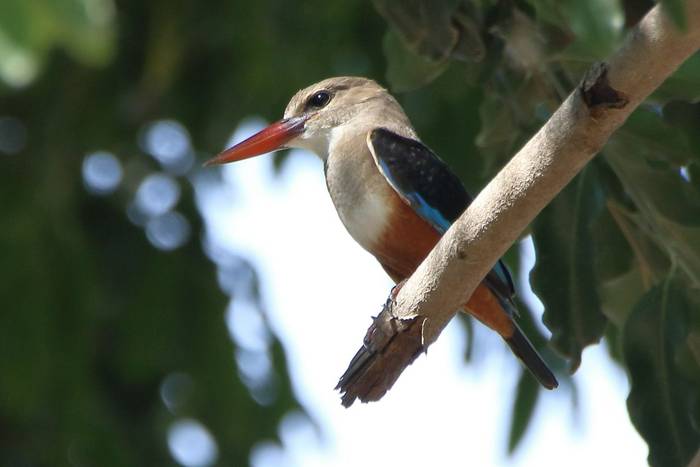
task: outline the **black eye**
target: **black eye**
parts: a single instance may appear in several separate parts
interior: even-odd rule
[[[326,91],[318,91],[308,98],[307,103],[307,108],[321,108],[327,105],[331,98],[331,94]]]

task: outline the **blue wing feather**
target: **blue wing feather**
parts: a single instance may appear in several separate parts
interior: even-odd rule
[[[404,201],[412,207],[418,215],[431,224],[440,234],[444,234],[471,202],[471,198],[459,179],[454,175],[446,164],[428,148],[418,141],[400,136],[386,129],[380,128],[370,131],[369,138],[370,147],[380,170],[389,183]],[[491,285],[508,298],[514,294],[514,288],[510,274],[500,259],[486,278]]]
[[[397,188],[400,184],[392,175],[392,171],[387,162],[383,159],[378,159],[379,164],[382,172],[389,182],[391,186],[395,188],[400,196],[405,199],[408,203],[422,218],[426,220],[441,234],[445,233],[452,223],[451,221],[447,219],[441,211],[433,206],[419,193],[415,191],[404,191]]]

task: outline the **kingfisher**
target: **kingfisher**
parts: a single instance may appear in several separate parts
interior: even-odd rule
[[[398,287],[410,276],[472,200],[460,180],[438,156],[421,141],[398,101],[384,88],[371,79],[360,77],[332,77],[298,91],[287,105],[283,118],[210,160],[205,165],[224,164],[287,148],[300,148],[312,151],[322,159],[328,191],[341,221],[355,241],[375,257]],[[510,273],[500,259],[473,293],[463,309],[500,335],[515,354],[543,387],[554,390],[558,385],[556,378],[515,321],[517,310],[513,300],[515,291]]]

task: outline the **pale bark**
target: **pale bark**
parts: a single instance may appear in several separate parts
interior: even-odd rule
[[[700,467],[700,448],[696,453],[696,454],[693,458],[688,465],[688,467]]]
[[[681,32],[658,6],[654,7],[629,34],[621,48],[606,63],[596,65],[548,121],[483,190],[404,285],[393,302],[374,323],[358,353],[338,385],[344,393],[343,404],[350,405],[356,397],[363,401],[379,399],[417,355],[431,344],[496,262],[517,239],[535,217],[597,153],[633,110],[700,46],[700,0],[689,0],[686,5],[687,29]]]

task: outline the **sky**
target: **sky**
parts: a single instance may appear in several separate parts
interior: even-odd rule
[[[356,245],[339,221],[326,190],[321,163],[312,153],[293,150],[281,175],[274,175],[272,156],[263,156],[222,167],[223,184],[197,189],[207,226],[207,240],[217,247],[231,249],[252,262],[261,277],[263,301],[274,332],[280,337],[287,351],[295,393],[319,428],[318,432],[301,414],[289,414],[280,425],[281,446],[270,441],[259,444],[250,456],[252,467],[392,465],[413,466],[535,466],[646,465],[647,448],[630,423],[625,406],[628,384],[624,372],[610,361],[603,346],[588,347],[574,379],[578,385],[577,409],[573,408],[571,393],[561,389],[541,392],[534,419],[520,447],[510,458],[506,452],[512,398],[519,373],[518,363],[498,336],[482,328],[477,332],[475,362],[464,363],[466,332],[454,319],[434,345],[410,366],[381,401],[342,408],[339,395],[333,388],[362,341],[372,315],[378,314],[392,284],[374,258]],[[232,304],[228,317],[234,336],[255,346],[255,321],[244,303]],[[234,143],[260,129],[265,122],[254,118],[241,124],[232,137]],[[532,243],[524,240],[520,246],[526,260],[533,263]]]

